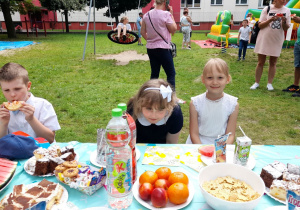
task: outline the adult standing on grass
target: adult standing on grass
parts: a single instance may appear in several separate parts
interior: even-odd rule
[[[299,87],[300,77],[300,27],[298,27],[297,34],[297,40],[294,45],[294,64],[295,68],[294,75],[294,84],[290,86],[285,89],[283,89],[283,91],[288,92],[295,92],[291,95],[294,97],[300,97],[300,91]],[[296,17],[293,17],[294,22],[299,23],[300,23],[300,17],[294,16]]]
[[[138,32],[138,38],[139,36],[138,41],[138,45],[144,46],[143,45],[141,41],[141,36],[142,38],[141,32],[141,28],[142,24],[143,12],[142,14],[140,11],[139,16],[137,19],[137,23],[136,21]]]
[[[270,56],[269,62],[269,66],[268,81],[267,88],[269,91],[274,90],[272,83],[275,76],[277,59],[280,55],[282,47],[284,40],[284,32],[289,28],[291,20],[290,19],[290,10],[284,6],[287,0],[275,0],[271,6],[270,4],[270,9],[268,13],[268,7],[266,7],[262,10],[259,22],[260,31],[258,35],[255,47],[254,52],[258,54],[258,63],[256,67],[255,78],[255,83],[249,88],[254,90],[259,87],[259,83],[262,75],[263,69],[264,64],[266,60],[266,56]]]
[[[188,47],[189,46],[190,38],[190,24],[192,24],[192,21],[188,15],[188,11],[184,11],[183,14],[183,15],[180,20],[180,22],[182,30],[183,36],[182,49],[189,49],[189,50],[192,48]]]
[[[167,7],[166,0],[155,0],[155,5],[154,9],[146,13],[143,18],[143,23],[141,29],[141,33],[144,39],[147,40],[147,45],[146,45],[151,67],[151,79],[159,78],[160,68],[163,67],[165,72],[167,76],[167,80],[172,86],[175,90],[175,74],[176,74],[172,55],[170,49],[171,34],[176,33],[177,27],[173,15],[173,11],[171,6]],[[168,9],[170,11],[165,11]]]

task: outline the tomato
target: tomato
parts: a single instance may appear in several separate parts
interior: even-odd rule
[[[113,132],[108,132],[107,135],[107,139],[112,140],[126,140],[128,138],[129,134],[126,132],[121,132],[117,133]]]
[[[215,146],[210,146],[210,145],[208,146],[203,146],[198,149],[201,154],[208,157],[212,157],[214,153],[215,148],[213,147]]]

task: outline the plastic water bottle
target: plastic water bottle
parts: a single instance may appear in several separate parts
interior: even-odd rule
[[[112,110],[112,118],[109,122],[106,128],[105,138],[108,144],[108,148],[106,154],[106,168],[107,176],[106,183],[107,187],[108,199],[109,206],[113,209],[126,209],[131,205],[132,201],[132,153],[131,149],[128,144],[131,138],[131,135],[127,120],[122,117],[122,111],[119,107]]]
[[[131,132],[131,139],[129,143],[129,145],[132,151],[132,184],[134,184],[137,178],[137,168],[136,151],[136,124],[134,120],[131,115],[127,112],[127,105],[124,103],[120,103],[119,105],[118,103],[118,108],[122,109],[123,113],[123,118],[125,118],[126,119]]]

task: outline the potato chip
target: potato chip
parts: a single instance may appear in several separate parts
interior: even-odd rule
[[[217,179],[209,181],[204,182],[202,186],[205,191],[216,197],[227,201],[236,202],[246,202],[257,199],[257,198],[261,196],[255,191],[251,188],[252,187],[243,181],[230,177],[231,176],[228,176],[224,177],[218,177]]]

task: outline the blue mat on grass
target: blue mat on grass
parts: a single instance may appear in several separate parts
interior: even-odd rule
[[[24,47],[29,45],[33,45],[35,43],[32,41],[0,41],[0,52],[1,50],[12,49]]]

